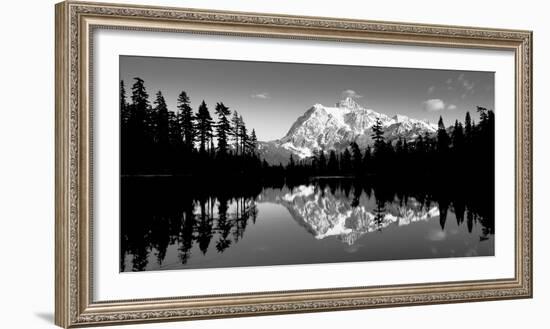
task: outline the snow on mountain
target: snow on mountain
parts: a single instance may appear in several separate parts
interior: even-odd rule
[[[287,152],[302,158],[311,157],[314,151],[322,149],[326,151],[333,149],[338,151],[342,150],[354,141],[363,148],[372,143],[372,129],[377,119],[381,121],[386,139],[393,140],[402,137],[410,141],[419,135],[432,134],[437,131],[437,125],[424,121],[415,119],[402,115],[389,116],[363,107],[352,98],[349,97],[336,103],[334,107],[328,107],[321,104],[315,104],[296,120],[284,137],[279,140],[260,144],[260,152],[269,162],[272,158],[276,158],[273,153]],[[283,158],[279,157],[279,162],[284,162]]]

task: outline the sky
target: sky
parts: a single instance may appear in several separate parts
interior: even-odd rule
[[[436,123],[441,115],[446,125],[454,124],[455,120],[463,121],[467,111],[471,112],[473,120],[477,121],[476,105],[494,110],[494,72],[396,68],[316,64],[263,62],[129,56],[120,56],[120,79],[124,81],[128,97],[135,77],[143,78],[152,104],[156,93],[159,89],[165,97],[169,110],[176,111],[176,101],[180,91],[185,90],[191,99],[191,107],[196,111],[202,100],[206,102],[213,117],[216,102],[221,102],[241,115],[250,131],[255,128],[258,140],[265,141],[283,138],[295,120],[315,104],[330,106],[349,96],[362,106],[391,116],[399,114]]]

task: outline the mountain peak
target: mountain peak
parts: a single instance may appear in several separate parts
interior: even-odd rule
[[[349,96],[344,99],[336,103],[336,107],[340,108],[357,109],[363,108],[351,97]]]
[[[269,145],[263,151],[263,156],[278,160],[288,158],[291,153],[302,159],[311,157],[316,150],[333,150],[340,152],[349,146],[351,142],[355,142],[363,149],[372,144],[372,128],[380,118],[384,133],[385,139],[390,142],[403,138],[409,141],[414,140],[418,135],[432,134],[437,131],[438,126],[402,115],[395,115],[391,117],[359,105],[354,97],[346,97],[336,103],[335,107],[327,107],[318,103],[312,106],[294,122],[285,136]]]

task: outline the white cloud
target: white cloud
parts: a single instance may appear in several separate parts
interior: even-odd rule
[[[342,91],[342,96],[345,97],[357,98],[361,98],[364,96],[359,94],[356,91],[349,89]]]
[[[424,108],[425,111],[432,112],[441,111],[445,109],[445,103],[440,99],[430,99],[423,102]]]
[[[263,93],[254,94],[250,95],[251,98],[262,99],[269,99],[270,97],[269,93],[265,92],[261,92]]]
[[[449,104],[447,107],[447,110],[452,110],[450,111],[457,109],[457,106],[453,104]]]
[[[430,86],[428,89],[427,93],[429,94],[433,94],[434,90],[435,92],[436,87],[434,86]]]

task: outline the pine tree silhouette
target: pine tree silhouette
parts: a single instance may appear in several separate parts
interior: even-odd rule
[[[158,91],[156,95],[156,99],[154,103],[157,106],[154,108],[156,120],[155,128],[156,126],[155,136],[154,141],[164,146],[168,145],[169,137],[169,130],[168,111],[166,103],[161,91]]]
[[[199,151],[204,154],[209,146],[210,139],[212,136],[212,119],[208,110],[208,108],[204,100],[203,100],[199,107],[198,112],[196,116],[196,124],[199,141],[200,146]]]
[[[337,175],[338,173],[339,167],[338,160],[336,154],[337,153],[333,150],[331,150],[330,153],[327,166],[328,173],[331,175]]]
[[[241,132],[240,125],[240,120],[239,115],[237,111],[234,111],[231,120],[232,127],[231,134],[233,137],[235,150],[235,154],[239,155],[239,151],[240,143],[239,144],[240,139],[239,137]]]
[[[182,91],[179,95],[177,101],[177,107],[180,111],[179,118],[182,136],[185,149],[189,154],[194,148],[194,144],[196,135],[195,128],[193,111],[190,105],[190,99],[186,92]]]
[[[379,117],[378,117],[373,127],[372,128],[372,134],[371,136],[374,142],[374,148],[375,153],[379,154],[382,153],[385,146],[385,140],[383,135],[384,133],[382,123]]]
[[[355,175],[359,175],[363,170],[362,166],[363,162],[363,156],[359,147],[357,143],[353,142],[349,145],[351,146],[352,160],[352,168]]]
[[[231,126],[229,121],[227,117],[232,113],[229,108],[224,105],[222,101],[216,105],[215,111],[218,117],[218,121],[216,126],[217,136],[217,147],[218,155],[222,157],[226,157],[228,150],[228,137],[231,132]]]

